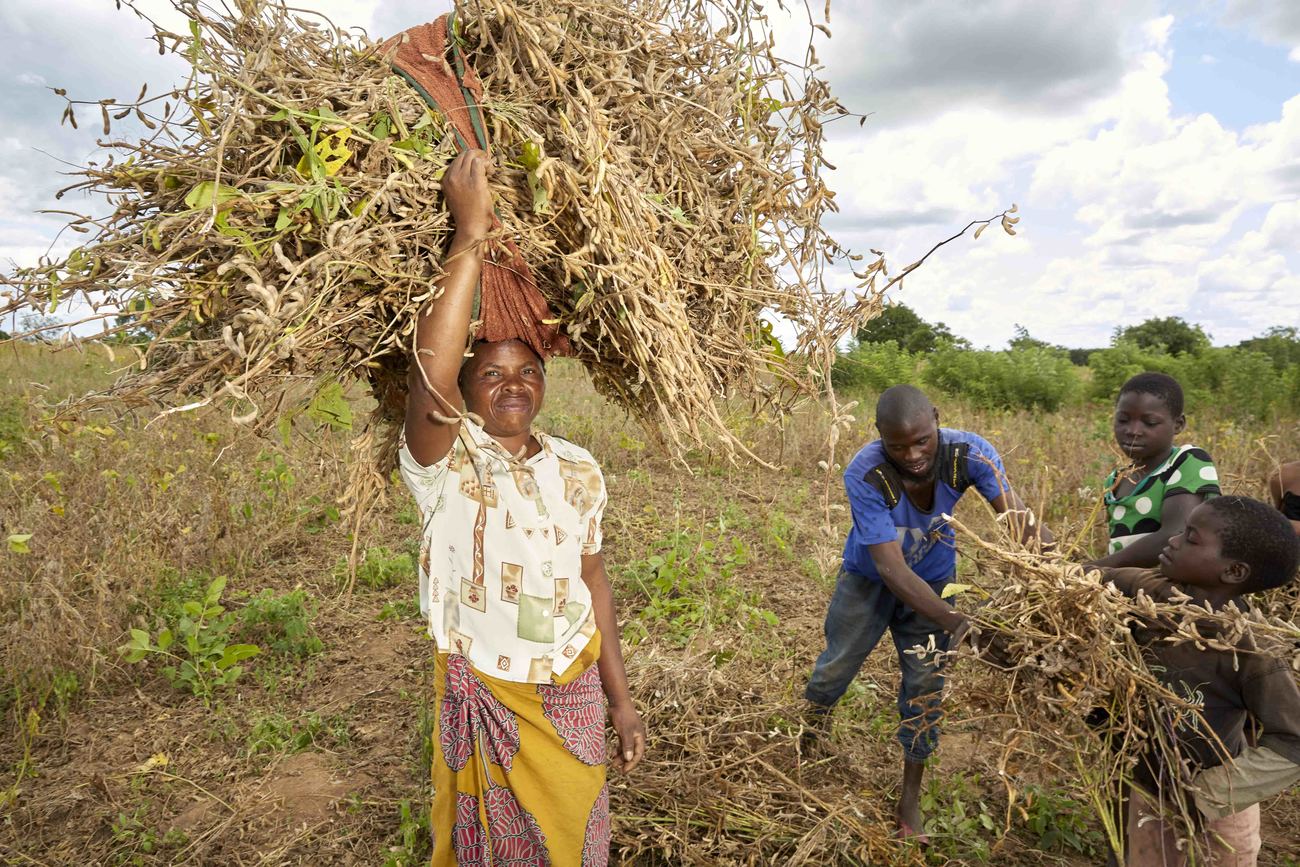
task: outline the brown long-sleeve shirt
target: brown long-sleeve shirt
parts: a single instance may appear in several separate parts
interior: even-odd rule
[[[1198,648],[1190,642],[1170,643],[1161,640],[1168,632],[1146,625],[1135,628],[1135,637],[1143,647],[1153,674],[1177,693],[1201,706],[1201,714],[1213,735],[1189,726],[1180,726],[1176,733],[1182,751],[1200,773],[1195,780],[1197,804],[1209,816],[1228,814],[1286,789],[1300,778],[1300,687],[1285,661],[1249,650],[1232,652]],[[1141,592],[1155,601],[1168,602],[1183,591],[1155,570],[1135,568],[1102,568],[1102,578],[1130,597]],[[1165,770],[1149,757],[1139,762],[1135,782],[1155,793],[1170,781]],[[1248,717],[1254,719],[1261,732],[1257,745],[1249,746],[1244,735]]]

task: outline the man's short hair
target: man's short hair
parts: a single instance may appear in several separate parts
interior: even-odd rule
[[[1184,411],[1184,397],[1182,388],[1175,378],[1167,374],[1155,372],[1143,372],[1128,379],[1121,388],[1118,398],[1127,393],[1136,393],[1152,395],[1161,400],[1174,418],[1182,415]]]
[[[919,389],[914,386],[902,384],[890,387],[881,394],[876,405],[876,428],[889,424],[900,424],[908,422],[920,415],[932,416],[934,408],[929,398]]]
[[[1293,579],[1300,564],[1300,541],[1285,516],[1269,504],[1244,496],[1223,496],[1207,500],[1206,505],[1212,509],[1222,522],[1221,553],[1223,557],[1244,562],[1250,566],[1250,576],[1241,586],[1242,593],[1256,593],[1285,585]]]

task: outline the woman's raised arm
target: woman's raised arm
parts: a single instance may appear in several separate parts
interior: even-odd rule
[[[467,150],[459,154],[448,167],[442,181],[442,196],[456,228],[443,267],[444,274],[434,284],[442,292],[427,303],[417,316],[414,357],[410,368],[405,425],[406,444],[419,464],[427,466],[440,460],[449,450],[457,433],[455,425],[446,423],[463,410],[463,400],[457,382],[484,256],[484,242],[492,228],[493,214],[487,179],[489,156],[481,150]]]

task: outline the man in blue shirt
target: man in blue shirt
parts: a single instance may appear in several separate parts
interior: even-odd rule
[[[897,736],[905,754],[903,784],[896,815],[899,833],[925,842],[919,799],[924,763],[937,745],[944,679],[941,662],[932,653],[905,652],[918,645],[940,651],[955,648],[971,627],[968,619],[942,599],[943,588],[952,580],[956,564],[955,537],[942,515],[949,514],[965,490],[974,486],[998,513],[1010,512],[1020,537],[1052,541],[1007,483],[1002,462],[994,447],[976,434],[939,427],[938,410],[916,387],[901,385],[886,389],[876,405],[876,427],[881,437],[862,448],[846,469],[845,481],[853,522],[844,550],[843,563],[825,621],[826,650],[819,656],[806,690],[814,736],[829,725],[829,714],[887,628],[892,633],[903,675],[897,703],[901,720]]]

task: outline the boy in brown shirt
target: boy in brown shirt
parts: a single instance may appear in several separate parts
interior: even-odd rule
[[[1209,734],[1186,725],[1175,732],[1181,753],[1191,761],[1196,774],[1188,791],[1204,820],[1206,848],[1215,867],[1248,867],[1255,864],[1260,845],[1258,803],[1300,781],[1300,690],[1288,665],[1282,660],[1250,651],[1231,652],[1197,648],[1193,643],[1164,643],[1161,629],[1143,625],[1134,634],[1145,649],[1152,672],[1179,693],[1197,697]],[[1156,569],[1122,568],[1100,569],[1103,578],[1131,597],[1140,592],[1159,602],[1187,595],[1197,603],[1218,609],[1234,604],[1246,607],[1239,597],[1285,585],[1294,579],[1300,560],[1300,542],[1283,516],[1264,503],[1244,497],[1228,496],[1207,501],[1193,510],[1182,532],[1168,540]],[[1176,776],[1149,755],[1138,762],[1127,818],[1128,864],[1134,867],[1161,865],[1180,867],[1187,863],[1186,846],[1180,848],[1175,825],[1161,818],[1161,803],[1171,803]],[[1245,733],[1248,716],[1261,732],[1255,745],[1248,744]]]

